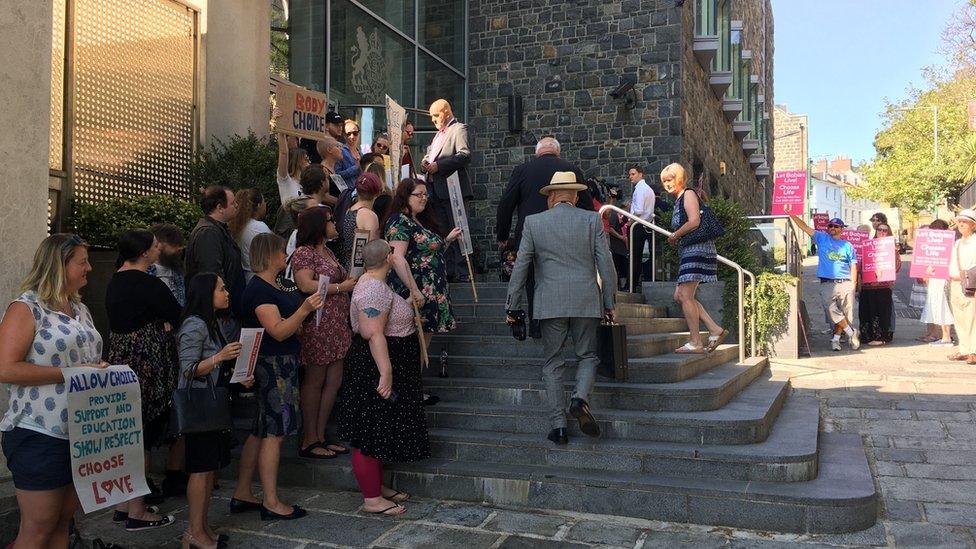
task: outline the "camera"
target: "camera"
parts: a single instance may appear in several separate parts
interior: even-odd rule
[[[506,313],[516,320],[511,324],[512,336],[519,341],[523,341],[527,338],[526,319],[526,312],[519,310],[511,310]]]

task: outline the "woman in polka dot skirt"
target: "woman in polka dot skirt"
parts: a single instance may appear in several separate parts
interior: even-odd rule
[[[10,391],[8,408],[0,423],[3,451],[13,478],[20,514],[20,527],[14,546],[45,547],[64,547],[68,546],[69,524],[80,504],[72,483],[67,422],[68,418],[66,388],[60,368],[81,366],[104,368],[109,365],[101,360],[102,340],[95,328],[89,310],[80,300],[79,291],[87,282],[87,274],[91,269],[88,259],[87,244],[76,235],[55,234],[44,239],[35,254],[32,269],[22,286],[23,293],[8,307],[0,323],[0,380]]]

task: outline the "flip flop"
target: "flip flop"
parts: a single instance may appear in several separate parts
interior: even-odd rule
[[[947,357],[948,360],[959,361],[964,361],[968,360],[968,355],[962,354],[957,352],[949,355]]]
[[[690,342],[675,350],[674,353],[679,354],[706,354],[705,348],[701,347],[695,347]]]
[[[322,448],[324,448],[333,452],[338,455],[344,455],[349,453],[349,450],[342,444],[338,441],[333,439],[327,439],[327,440],[318,442],[317,445]],[[336,446],[342,449],[329,448],[330,446]]]
[[[319,443],[314,443],[305,448],[299,448],[298,455],[300,457],[306,459],[322,460],[335,459],[339,454],[323,446],[319,445]],[[333,453],[330,454],[322,454],[314,452],[315,449],[322,449]]]
[[[411,496],[410,494],[405,492],[396,491],[391,495],[386,498],[395,503],[400,504],[409,500]]]
[[[721,333],[717,336],[710,335],[708,338],[708,345],[706,349],[708,353],[714,352],[717,347],[723,343],[727,338],[730,332],[726,329],[723,329]]]
[[[372,511],[362,510],[363,513],[375,515],[380,515],[392,517],[398,516],[406,512],[406,508],[399,504],[395,504],[387,508],[379,511]],[[388,512],[398,508],[403,508],[405,512],[401,513],[396,513],[394,514]]]

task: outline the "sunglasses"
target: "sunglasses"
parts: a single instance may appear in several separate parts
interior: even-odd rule
[[[346,132],[345,135],[348,136],[358,136],[360,133],[360,131],[356,130],[358,131],[354,131]]]
[[[891,232],[890,229],[884,228],[879,228],[875,231],[881,233],[881,232],[885,233],[889,233]]]
[[[378,148],[385,149],[389,149],[389,146],[381,143],[377,143],[375,146]]]
[[[828,224],[827,227],[828,229],[841,228],[843,227],[840,225],[832,224]]]

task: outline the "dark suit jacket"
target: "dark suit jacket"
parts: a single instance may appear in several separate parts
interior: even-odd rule
[[[571,171],[575,173],[580,184],[586,182],[579,168],[553,154],[547,154],[530,160],[514,168],[507,186],[500,200],[497,211],[496,234],[498,241],[509,241],[512,216],[517,211],[518,215],[513,244],[517,246],[521,237],[524,221],[527,216],[543,212],[548,210],[547,197],[540,194],[540,189],[549,184],[556,171]],[[593,211],[592,195],[587,191],[580,191],[577,206],[583,209]]]
[[[430,162],[436,162],[438,169],[436,173],[425,176],[434,197],[443,200],[449,199],[449,193],[447,183],[447,178],[456,172],[458,175],[463,198],[471,198],[473,194],[467,168],[471,158],[468,142],[467,126],[455,118],[447,125],[445,140],[436,158],[430,158],[431,151],[429,149],[423,160]]]

